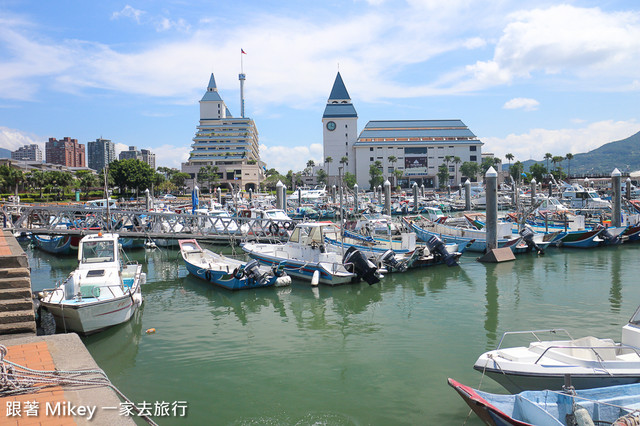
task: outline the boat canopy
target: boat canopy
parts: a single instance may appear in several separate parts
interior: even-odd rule
[[[333,223],[312,223],[308,224],[301,224],[297,225],[290,237],[288,241],[307,245],[316,244],[323,244],[325,236],[333,239],[337,239],[340,233],[340,229]]]
[[[94,264],[114,263],[118,262],[118,248],[117,244],[118,236],[114,234],[99,235],[90,235],[85,237],[80,241],[78,253],[79,267]]]

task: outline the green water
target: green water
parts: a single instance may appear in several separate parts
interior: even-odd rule
[[[157,417],[159,424],[306,425],[462,425],[470,411],[456,392],[447,385],[448,376],[483,390],[502,393],[499,386],[471,368],[479,353],[495,348],[504,331],[564,327],[575,337],[590,335],[619,339],[621,329],[640,302],[640,243],[591,250],[549,249],[546,256],[524,255],[507,264],[480,264],[472,254],[462,256],[460,267],[439,266],[388,276],[377,285],[360,284],[312,289],[308,283],[295,281],[291,287],[230,292],[190,277],[175,250],[133,251],[128,255],[143,264],[147,275],[142,312],[129,323],[83,339],[94,358],[118,387],[135,402],[187,401],[188,417]],[[74,257],[59,258],[27,248],[31,263],[33,290],[50,287],[76,267]],[[477,425],[481,423],[472,413],[466,424]],[[156,334],[145,334],[149,328],[156,328]]]

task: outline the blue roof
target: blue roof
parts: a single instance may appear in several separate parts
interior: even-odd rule
[[[217,91],[217,88],[214,76],[212,72],[209,82],[207,89],[207,90],[201,101],[222,101],[222,99]]]
[[[332,89],[328,100],[350,100],[350,98],[346,88],[339,72],[338,72]]]
[[[366,124],[365,129],[372,128],[380,129],[387,128],[401,129],[422,128],[449,128],[453,127],[466,129],[467,127],[460,119],[447,119],[445,120],[378,120],[370,121]]]
[[[454,137],[475,138],[475,135],[469,129],[404,129],[382,130],[369,130],[365,128],[360,134],[359,138],[396,138],[419,137]]]
[[[357,113],[352,103],[347,103],[345,104],[327,104],[322,118],[336,118],[357,117]]]

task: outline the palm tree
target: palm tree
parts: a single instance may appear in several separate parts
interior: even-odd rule
[[[505,156],[505,157],[509,162],[509,170],[511,167],[511,162],[514,158],[514,155],[510,153],[507,153]]]
[[[313,160],[309,160],[306,165],[305,172],[305,174],[308,174],[315,165],[315,162]]]
[[[573,158],[573,154],[569,153],[568,152],[565,156],[568,162],[568,177],[570,177],[570,162],[572,159]]]
[[[547,153],[544,155],[544,159],[546,160],[547,173],[549,173],[549,160],[553,158],[553,155],[551,153]]]
[[[339,162],[339,163],[345,165],[343,164],[348,164],[348,157],[346,156],[342,156]]]
[[[393,175],[395,179],[395,164],[397,161],[397,157],[392,155],[388,157],[388,161],[392,164],[393,170]],[[394,182],[394,187],[397,186],[397,182]]]
[[[327,171],[326,169],[327,177],[327,181],[326,185],[328,186],[330,181],[329,178],[329,173],[330,165],[333,161],[332,157],[328,156],[330,157],[326,157],[325,162],[326,165],[327,163]]]
[[[461,162],[461,158],[457,156],[455,156],[452,161],[454,162],[455,166],[455,177],[457,182],[458,177],[457,176],[458,170],[458,166]]]

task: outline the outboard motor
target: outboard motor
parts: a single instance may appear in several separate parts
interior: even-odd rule
[[[441,257],[445,263],[449,266],[457,266],[457,262],[454,254],[449,253],[441,239],[434,235],[426,242],[429,251],[434,254]]]
[[[261,274],[259,267],[259,262],[253,258],[252,260],[245,264],[244,271],[244,275],[249,278],[254,280],[258,284],[262,285],[266,284],[267,278]]]
[[[534,239],[535,232],[531,229],[529,227],[525,226],[519,233],[523,239],[527,246],[528,250],[534,249],[537,250],[538,254],[544,254],[544,250],[537,245]]]
[[[387,267],[391,270],[397,270],[398,272],[402,272],[406,271],[407,267],[406,263],[398,261],[395,257],[395,253],[390,249],[380,255],[379,260],[381,264]]]
[[[272,267],[273,276],[280,277],[286,274],[284,270],[285,266],[284,262],[280,262],[280,263],[276,265],[274,264]]]
[[[370,285],[380,282],[380,276],[375,265],[370,261],[358,250],[352,246],[345,252],[343,259],[343,263],[348,271],[356,274],[360,278],[365,280]]]
[[[605,226],[601,224],[599,224],[593,229],[598,230],[602,230],[599,234],[600,237],[604,240],[605,244],[616,244],[620,242],[621,242],[620,237],[618,236],[613,236]]]

